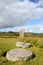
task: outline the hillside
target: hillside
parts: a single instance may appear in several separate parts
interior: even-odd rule
[[[14,37],[19,36],[19,32],[14,32],[8,31],[10,32],[0,32],[0,38],[6,37],[4,38],[8,37],[10,38]],[[24,37],[35,37],[33,36],[38,37],[43,37],[43,33],[38,34],[40,33],[24,33]]]

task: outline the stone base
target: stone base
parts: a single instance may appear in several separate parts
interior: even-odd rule
[[[24,59],[22,60],[27,60],[31,58],[32,58],[33,54],[31,51],[25,49],[19,48],[17,49],[13,49],[7,52],[6,57],[8,60],[15,61],[21,60]]]

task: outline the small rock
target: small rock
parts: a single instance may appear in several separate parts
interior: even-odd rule
[[[31,47],[33,45],[30,43],[26,43],[20,42],[16,42],[16,46],[18,47],[27,48]]]
[[[25,44],[22,42],[16,42],[16,46],[19,47],[21,47]]]
[[[33,45],[30,43],[26,43],[25,46],[27,48],[31,47]]]

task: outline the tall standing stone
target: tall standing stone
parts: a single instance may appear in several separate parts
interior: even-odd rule
[[[24,29],[21,29],[19,35],[20,38],[23,38],[24,36]]]

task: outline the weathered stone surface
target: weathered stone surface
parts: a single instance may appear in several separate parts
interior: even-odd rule
[[[32,46],[32,44],[31,43],[27,43],[25,44],[26,48],[28,48]]]
[[[21,59],[26,60],[27,60],[31,58],[32,58],[33,53],[30,51],[25,49],[19,48],[17,49],[13,49],[7,52],[6,57],[7,59],[12,61],[23,60]]]
[[[19,47],[21,47],[25,44],[22,42],[16,42],[16,46]]]
[[[20,30],[19,37],[22,38],[24,37],[24,30],[23,28]]]
[[[30,43],[26,43],[20,42],[16,42],[16,46],[18,47],[27,48],[31,47],[33,45]]]

